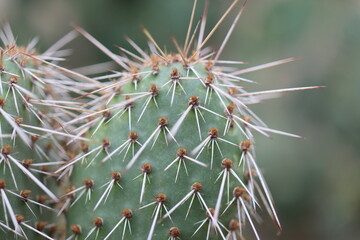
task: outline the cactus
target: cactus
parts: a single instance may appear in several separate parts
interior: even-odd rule
[[[142,30],[149,40],[150,54],[143,50],[128,38],[136,53],[120,48],[123,55],[114,54],[79,26],[74,28],[125,70],[97,78],[111,81],[99,81],[96,88],[80,98],[91,96],[96,99],[89,101],[85,112],[69,122],[78,126],[74,134],[84,134],[90,141],[81,143],[80,152],[55,172],[71,171],[71,185],[64,195],[69,239],[158,239],[211,239],[244,239],[245,226],[252,230],[248,235],[260,239],[256,226],[260,220],[257,211],[259,205],[267,212],[279,232],[281,227],[271,195],[254,154],[254,131],[266,136],[273,133],[299,138],[300,136],[269,128],[249,109],[248,104],[256,103],[273,93],[309,89],[313,87],[273,90],[248,93],[243,88],[243,83],[253,83],[250,79],[243,78],[241,74],[295,61],[296,57],[238,70],[227,70],[226,64],[242,64],[242,62],[220,60],[220,55],[242,12],[246,2],[241,7],[218,51],[210,51],[205,45],[222,22],[237,5],[235,0],[208,35],[204,34],[207,6],[201,22],[191,34],[197,0],[194,5],[184,47],[180,48],[176,39],[172,39],[177,50],[176,54],[164,53],[147,29]],[[194,39],[199,27],[198,40]]]
[[[255,134],[265,135],[278,134],[298,138],[302,136],[269,128],[248,106],[283,92],[320,88],[308,87],[248,92],[242,87],[255,82],[241,76],[243,74],[294,61],[298,58],[289,58],[247,68],[233,68],[245,62],[221,60],[220,57],[244,9],[246,2],[240,7],[238,0],[234,0],[209,33],[205,34],[208,4],[206,0],[203,16],[197,25],[193,24],[197,5],[195,0],[185,41],[181,48],[176,38],[172,39],[177,52],[169,53],[162,50],[147,29],[143,28],[149,44],[149,51],[143,50],[131,39],[127,38],[135,53],[120,47],[121,55],[113,53],[82,28],[74,26],[76,30],[124,69],[92,78],[59,66],[57,62],[62,60],[65,52],[58,50],[77,35],[74,30],[41,54],[34,50],[35,39],[25,47],[17,46],[8,23],[0,33],[4,46],[0,48],[0,138],[1,142],[0,165],[4,170],[0,176],[0,196],[2,203],[0,211],[0,239],[22,238],[29,239],[71,239],[165,239],[171,240],[188,239],[243,239],[248,238],[261,239],[256,227],[261,221],[260,212],[265,212],[273,222],[278,232],[282,230],[273,200],[255,154]],[[206,46],[208,41],[230,13],[238,7],[238,12],[219,48],[215,51]]]
[[[53,68],[34,59],[56,61],[61,60],[61,51],[58,51],[66,42],[74,37],[75,33],[71,33],[47,51],[41,54],[34,49],[37,39],[35,38],[26,46],[17,45],[9,24],[5,22],[3,30],[0,30],[0,34],[3,45],[0,49],[0,129],[1,150],[0,165],[2,170],[0,177],[0,196],[2,204],[0,210],[0,239],[11,239],[21,237],[28,239],[38,239],[42,236],[47,239],[53,239],[49,236],[54,234],[56,227],[54,219],[56,215],[55,205],[58,201],[58,191],[55,181],[50,177],[56,163],[60,162],[59,157],[64,153],[58,141],[54,136],[62,133],[51,129],[56,120],[52,114],[56,115],[56,109],[47,107],[53,104],[57,96],[63,96],[62,88],[54,88],[49,79],[55,81],[60,75],[55,73]]]

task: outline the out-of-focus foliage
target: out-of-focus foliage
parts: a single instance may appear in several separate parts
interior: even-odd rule
[[[261,89],[269,89],[313,85],[326,85],[326,89],[286,94],[281,98],[255,106],[256,111],[271,127],[300,134],[308,138],[304,141],[275,136],[272,140],[262,139],[258,140],[258,155],[273,193],[284,229],[283,234],[277,238],[270,222],[267,218],[263,227],[267,239],[309,239],[360,239],[360,207],[360,146],[360,27],[360,2],[356,0],[341,1],[333,0],[308,0],[296,1],[274,0],[272,1],[249,1],[242,17],[223,55],[224,59],[240,60],[247,61],[251,65],[259,64],[292,56],[303,56],[300,61],[255,73],[245,76],[259,82]],[[43,40],[42,44],[46,46],[70,30],[70,22],[75,23],[83,27],[108,47],[115,50],[114,44],[128,46],[122,38],[125,33],[144,47],[146,43],[139,26],[144,25],[150,30],[161,46],[167,45],[169,51],[173,49],[169,36],[173,33],[181,42],[185,35],[192,4],[191,0],[153,0],[149,1],[133,0],[76,0],[51,1],[39,0],[0,0],[0,19],[8,19],[21,40],[27,41],[36,34]],[[108,59],[83,39],[78,39],[73,43],[74,55],[67,64],[69,68],[104,61]],[[211,27],[226,8],[225,1],[217,1],[211,0],[209,22]],[[225,21],[224,25],[212,41],[217,42],[222,40],[231,22]],[[253,90],[258,87],[249,85]]]

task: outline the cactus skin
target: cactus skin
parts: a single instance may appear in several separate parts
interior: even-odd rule
[[[99,233],[99,239],[104,238],[120,219],[122,210],[128,208],[133,210],[133,217],[130,221],[132,226],[132,235],[126,230],[125,239],[146,239],[152,222],[151,214],[155,206],[139,209],[137,208],[154,201],[154,195],[164,193],[168,199],[165,204],[168,210],[189,193],[194,183],[198,182],[202,184],[201,194],[209,207],[215,207],[221,180],[214,184],[219,173],[223,170],[221,162],[226,157],[234,160],[233,168],[240,176],[240,170],[237,165],[241,153],[237,145],[243,140],[240,131],[234,127],[224,137],[222,132],[225,127],[226,120],[211,113],[199,109],[205,120],[205,123],[197,112],[200,125],[202,142],[208,135],[208,131],[213,128],[219,129],[218,136],[236,144],[234,145],[217,140],[223,155],[222,157],[217,148],[214,149],[214,164],[210,170],[211,151],[205,150],[197,160],[206,165],[205,167],[185,159],[189,176],[187,176],[182,165],[176,184],[175,179],[178,163],[174,163],[167,171],[163,171],[177,156],[178,148],[185,148],[189,157],[196,158],[189,153],[200,143],[195,112],[191,109],[175,137],[179,145],[171,137],[166,145],[164,134],[160,134],[152,149],[153,139],[131,168],[125,172],[125,168],[132,157],[131,148],[123,162],[125,149],[120,156],[116,154],[104,163],[100,161],[108,156],[103,149],[89,167],[85,164],[76,166],[73,172],[71,182],[78,187],[82,186],[84,179],[92,179],[95,184],[91,194],[91,200],[85,205],[83,199],[78,201],[68,212],[68,221],[70,225],[81,223],[83,237],[89,232],[91,225],[91,218],[100,217],[105,221]],[[189,107],[189,99],[193,96],[199,97],[200,107],[204,102],[207,88],[198,80],[191,79],[179,79],[181,84],[187,94],[184,94],[179,86],[176,87],[174,104],[170,107],[171,93],[167,94],[172,84],[162,87],[155,98],[158,106],[151,100],[140,121],[137,121],[143,109],[143,104],[147,101],[148,97],[137,100],[131,110],[131,131],[137,132],[141,145],[145,142],[158,126],[158,120],[164,116],[168,121],[168,129],[172,128],[181,115]],[[184,221],[186,210],[190,200],[171,215],[174,225],[169,219],[165,219],[156,225],[153,239],[166,239],[170,228],[175,226],[179,228],[183,239],[189,239],[196,229],[194,223],[206,218],[206,213],[200,206],[197,199],[193,204],[187,220]],[[107,150],[109,154],[129,138],[129,122],[128,115],[124,114],[121,118],[116,117],[109,122],[100,126],[92,138],[96,143],[90,145],[90,151],[102,144],[102,140],[106,139],[111,143]],[[159,73],[139,80],[136,91],[134,83],[130,82],[121,87],[120,94],[139,92],[148,92],[152,84],[163,86],[168,82],[173,71],[177,69],[181,76],[192,78],[197,76],[192,72],[187,73],[182,64],[175,61],[169,65],[159,64]],[[107,186],[99,188],[109,180],[113,171],[117,171],[122,174],[119,184],[123,187],[113,186],[105,204],[101,203],[95,211],[92,211],[101,197]],[[140,206],[139,201],[143,178],[142,164],[150,163],[152,171],[148,175],[150,183],[146,183],[144,198]],[[215,95],[205,107],[223,116],[225,108]],[[197,72],[204,79],[209,75],[202,63],[194,65]],[[114,98],[108,107],[123,101],[125,96],[119,96]],[[196,235],[197,239],[205,239],[206,227]],[[240,184],[233,179],[230,183],[230,190]],[[123,231],[119,228],[110,239],[114,239]],[[230,221],[229,216],[221,217],[221,221],[225,223]],[[89,162],[97,154],[95,153],[86,158]],[[141,146],[135,143],[135,155]],[[150,66],[139,71],[152,71]],[[117,111],[112,111],[110,117],[114,115]],[[231,103],[224,99],[226,105]]]

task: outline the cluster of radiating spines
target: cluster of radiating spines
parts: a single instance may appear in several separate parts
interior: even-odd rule
[[[40,54],[34,49],[38,39],[34,38],[25,46],[17,45],[16,40],[8,23],[4,23],[4,28],[0,30],[0,38],[2,42],[0,49],[0,165],[4,170],[0,178],[0,197],[2,201],[2,206],[0,220],[0,229],[5,230],[5,234],[14,233],[17,237],[27,238],[31,234],[40,235],[48,239],[53,239],[49,236],[54,235],[56,227],[49,216],[56,211],[54,207],[58,201],[57,192],[53,189],[54,183],[50,178],[55,168],[61,161],[56,159],[66,158],[67,156],[58,137],[68,137],[68,133],[54,129],[71,116],[63,109],[53,108],[69,97],[66,85],[61,85],[61,79],[65,79],[63,75],[50,65],[64,60],[65,56],[69,54],[69,50],[61,50],[63,46],[78,35],[73,31],[57,42],[46,51]],[[41,222],[41,218],[51,222]],[[43,64],[42,61],[50,64]]]
[[[220,60],[219,58],[244,8],[245,3],[240,9],[223,42],[218,51],[214,51],[204,46],[237,3],[235,0],[207,36],[204,31],[206,24],[207,6],[202,17],[191,34],[197,0],[195,3],[183,50],[174,38],[172,38],[178,53],[174,55],[165,53],[146,29],[142,29],[149,40],[150,54],[143,50],[131,39],[127,38],[130,45],[135,49],[136,54],[120,47],[121,55],[113,53],[80,27],[74,28],[93,43],[121,67],[125,70],[94,78],[70,71],[64,71],[67,75],[90,82],[92,91],[79,93],[79,99],[91,98],[83,110],[72,109],[81,113],[62,125],[76,136],[68,140],[68,144],[90,131],[90,138],[97,139],[96,134],[105,126],[115,119],[127,118],[128,138],[121,141],[112,142],[105,137],[97,146],[96,141],[88,145],[85,141],[81,145],[81,151],[63,164],[55,173],[60,178],[71,173],[75,165],[83,165],[87,168],[93,165],[98,166],[120,155],[124,165],[120,172],[112,172],[110,180],[95,184],[91,178],[83,179],[83,185],[69,189],[64,196],[65,202],[60,212],[70,208],[82,198],[88,203],[94,190],[103,192],[98,199],[94,199],[94,211],[107,201],[113,188],[117,186],[121,188],[120,179],[127,176],[128,171],[132,169],[146,151],[150,151],[162,134],[167,144],[173,142],[179,146],[174,159],[162,169],[166,171],[177,166],[174,182],[178,180],[182,166],[188,175],[187,164],[194,164],[200,167],[213,169],[214,164],[221,164],[222,169],[218,174],[217,183],[219,187],[214,208],[209,208],[200,192],[202,185],[198,183],[178,202],[170,207],[166,205],[167,195],[158,194],[155,201],[143,206],[148,178],[153,169],[151,163],[142,163],[141,174],[136,178],[142,178],[139,199],[141,209],[134,211],[126,210],[131,213],[131,217],[123,213],[118,222],[105,237],[109,237],[123,223],[123,238],[127,230],[131,232],[130,222],[132,216],[145,207],[155,206],[147,239],[152,239],[157,221],[170,218],[179,206],[190,199],[190,204],[185,218],[189,215],[195,197],[206,212],[206,217],[195,231],[194,235],[202,228],[207,227],[207,239],[213,229],[224,239],[242,238],[243,229],[248,221],[256,238],[259,239],[254,222],[261,221],[255,210],[262,204],[280,231],[281,229],[270,192],[255,158],[254,149],[254,131],[266,136],[273,133],[299,138],[300,136],[269,128],[248,106],[283,92],[316,88],[312,87],[272,90],[249,93],[242,87],[242,83],[255,83],[241,76],[243,74],[275,66],[297,60],[290,58],[238,70],[230,65],[244,64],[244,62]],[[188,96],[187,107],[179,110],[181,114],[176,122],[169,122],[166,117],[159,118],[158,122],[146,122],[152,129],[149,135],[143,136],[141,132],[134,132],[132,127],[148,115],[156,114],[147,110],[150,103],[159,108],[157,99],[159,95],[169,95],[167,106],[173,108],[178,107],[175,91],[185,95],[190,91],[184,87],[182,81],[198,81],[205,90],[202,96]],[[181,141],[175,137],[184,125],[189,114],[194,114],[199,142],[195,143],[193,149],[181,148]],[[88,232],[82,232],[80,226],[72,225],[73,237],[83,234],[87,239],[93,234],[97,235],[107,220],[97,216]],[[239,159],[213,159],[217,151],[222,157],[221,144],[228,144],[238,148]],[[169,68],[173,68],[165,82],[149,84],[147,92],[137,92],[150,76],[157,76]],[[206,129],[207,135],[201,126],[204,112],[223,120],[220,127]],[[233,204],[238,209],[228,227],[221,223],[220,218]],[[236,143],[226,139],[229,129],[237,128],[242,134]],[[210,149],[211,157],[205,162],[198,160],[205,149]],[[178,239],[181,230],[173,228],[169,233],[169,239]],[[223,109],[221,112],[212,110],[211,106],[214,101],[219,102]],[[230,180],[240,185],[233,190],[233,199],[230,198]],[[90,68],[97,69],[100,65],[80,69],[85,73],[97,73]],[[134,107],[141,107],[141,113],[134,116]],[[133,85],[133,90],[129,91],[128,84]],[[160,217],[161,210],[165,211],[165,215]],[[189,48],[195,44],[194,50]],[[119,102],[119,97],[125,99]]]

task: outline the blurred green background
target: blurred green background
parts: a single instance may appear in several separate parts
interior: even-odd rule
[[[256,90],[315,85],[326,85],[325,89],[285,94],[282,98],[267,101],[252,107],[271,127],[304,135],[308,140],[298,140],[276,135],[271,139],[259,136],[257,142],[258,156],[275,199],[284,230],[281,236],[276,236],[270,220],[266,218],[264,226],[259,228],[264,239],[360,239],[360,93],[360,0],[310,0],[294,1],[284,0],[256,1],[250,0],[228,45],[223,54],[222,59],[242,60],[254,65],[294,56],[303,56],[299,61],[246,75],[246,77],[259,82],[258,86],[247,85],[248,90]],[[44,50],[60,37],[71,30],[70,23],[75,23],[83,27],[109,48],[116,51],[115,44],[130,48],[123,38],[125,33],[145,48],[146,41],[140,29],[141,24],[146,26],[161,46],[166,46],[169,51],[173,49],[169,36],[173,34],[182,42],[185,35],[193,1],[189,0],[36,0],[0,0],[0,20],[9,20],[19,41],[25,43],[33,36],[39,36],[41,40],[40,48]],[[70,48],[75,49],[66,66],[77,67],[110,60],[81,37],[70,44]],[[213,26],[231,2],[230,0],[211,0],[208,27]],[[219,46],[231,22],[231,16],[210,42],[215,48]],[[199,0],[197,20],[201,14],[204,1]]]

